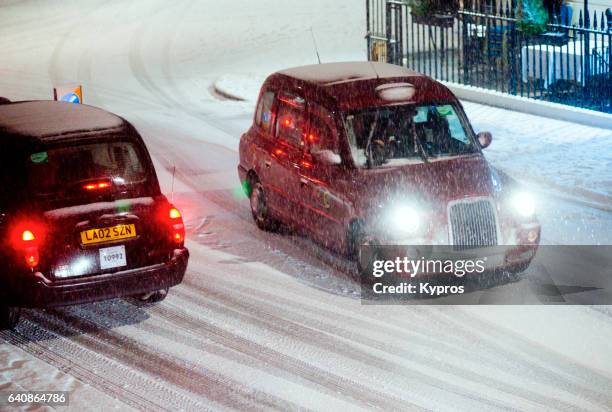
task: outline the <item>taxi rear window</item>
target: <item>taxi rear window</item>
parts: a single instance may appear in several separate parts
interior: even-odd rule
[[[148,178],[146,162],[138,146],[130,141],[118,141],[115,140],[69,146],[54,147],[31,153],[27,160],[28,191],[36,195],[51,198],[75,198],[108,195],[115,193],[141,192],[145,188]]]

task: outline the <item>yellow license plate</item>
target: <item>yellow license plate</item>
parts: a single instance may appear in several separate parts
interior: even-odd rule
[[[81,241],[84,245],[108,242],[136,237],[136,230],[134,224],[121,224],[112,227],[91,229],[81,232]]]

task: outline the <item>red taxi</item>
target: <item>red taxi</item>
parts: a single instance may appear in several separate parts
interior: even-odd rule
[[[338,252],[357,258],[362,245],[453,245],[462,250],[502,245],[521,245],[512,264],[506,261],[509,270],[522,271],[530,264],[540,239],[540,229],[532,196],[519,188],[513,180],[490,165],[481,152],[492,142],[491,133],[474,133],[460,102],[447,87],[431,78],[402,67],[373,62],[323,64],[294,68],[271,74],[262,86],[252,126],[242,137],[240,143],[238,173],[249,197],[253,218],[261,229],[272,230],[280,223],[299,229],[318,242]]]

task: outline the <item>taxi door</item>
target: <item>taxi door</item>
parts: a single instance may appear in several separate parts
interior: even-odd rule
[[[311,105],[309,109],[309,128],[305,141],[304,157],[301,165],[300,187],[302,196],[304,200],[307,217],[307,228],[319,242],[323,243],[330,248],[342,242],[345,234],[344,219],[346,211],[346,205],[333,188],[334,179],[339,177],[341,165],[331,165],[317,161],[317,153],[324,150],[329,151],[339,156],[338,137],[334,121],[331,113],[318,105]]]
[[[303,158],[304,146],[304,137],[306,129],[306,105],[304,99],[295,94],[283,92],[278,95],[273,144],[271,148],[271,161],[269,165],[269,174],[270,186],[275,192],[275,203],[274,208],[282,215],[286,221],[300,225],[304,225],[304,204],[300,190],[300,164]]]
[[[253,134],[253,138],[246,142],[250,147],[244,151],[253,153],[252,164],[264,188],[268,204],[273,210],[278,212],[280,207],[284,201],[280,194],[279,184],[275,176],[272,175],[272,164],[274,152],[276,148],[276,137],[275,132],[277,101],[277,91],[274,89],[267,89],[262,94],[256,109],[255,120],[255,127],[252,128]]]

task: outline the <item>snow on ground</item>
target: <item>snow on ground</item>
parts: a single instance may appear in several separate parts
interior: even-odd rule
[[[476,131],[489,130],[494,133],[494,143],[486,151],[487,159],[515,176],[546,186],[552,183],[553,189],[573,193],[572,189],[577,189],[576,196],[586,195],[578,189],[585,189],[594,192],[592,199],[601,203],[612,204],[612,130],[585,126],[481,105],[466,101],[465,107]]]
[[[17,347],[4,344],[0,346],[0,392],[4,393],[18,391],[69,391],[69,406],[75,410],[84,410],[94,404],[103,404],[106,410],[126,410],[126,404],[86,384],[70,375],[69,371],[63,371],[49,364],[41,362],[38,358]]]
[[[161,305],[147,307],[128,299],[46,311],[27,311],[17,331],[0,333],[0,384],[18,385],[25,389],[68,387],[75,390],[72,410],[80,410],[83,401],[100,408],[131,407],[144,410],[265,409],[380,409],[493,410],[510,409],[607,410],[612,403],[612,355],[609,349],[612,324],[609,312],[589,307],[487,307],[363,306],[358,299],[359,285],[334,264],[339,259],[297,235],[261,233],[252,223],[247,201],[240,196],[236,171],[238,138],[251,122],[253,101],[231,102],[213,92],[214,83],[254,96],[258,80],[276,69],[317,62],[311,39],[311,26],[324,61],[356,60],[365,57],[365,9],[362,1],[168,1],[163,0],[56,2],[29,0],[0,6],[0,94],[15,99],[48,98],[53,84],[82,82],[86,102],[120,114],[137,125],[152,153],[164,192],[170,194],[174,169],[174,201],[184,212],[192,256],[186,279]],[[606,152],[605,132],[467,104],[468,111],[477,128],[491,129],[496,137],[488,158],[506,169],[609,195],[609,182],[586,148],[590,146],[601,160]],[[611,213],[578,203],[544,197],[544,234],[559,242],[600,242],[612,233]],[[513,154],[521,150],[528,159],[546,159],[544,166],[526,165]],[[586,149],[572,157],[571,129]],[[522,294],[522,282],[508,286]]]

